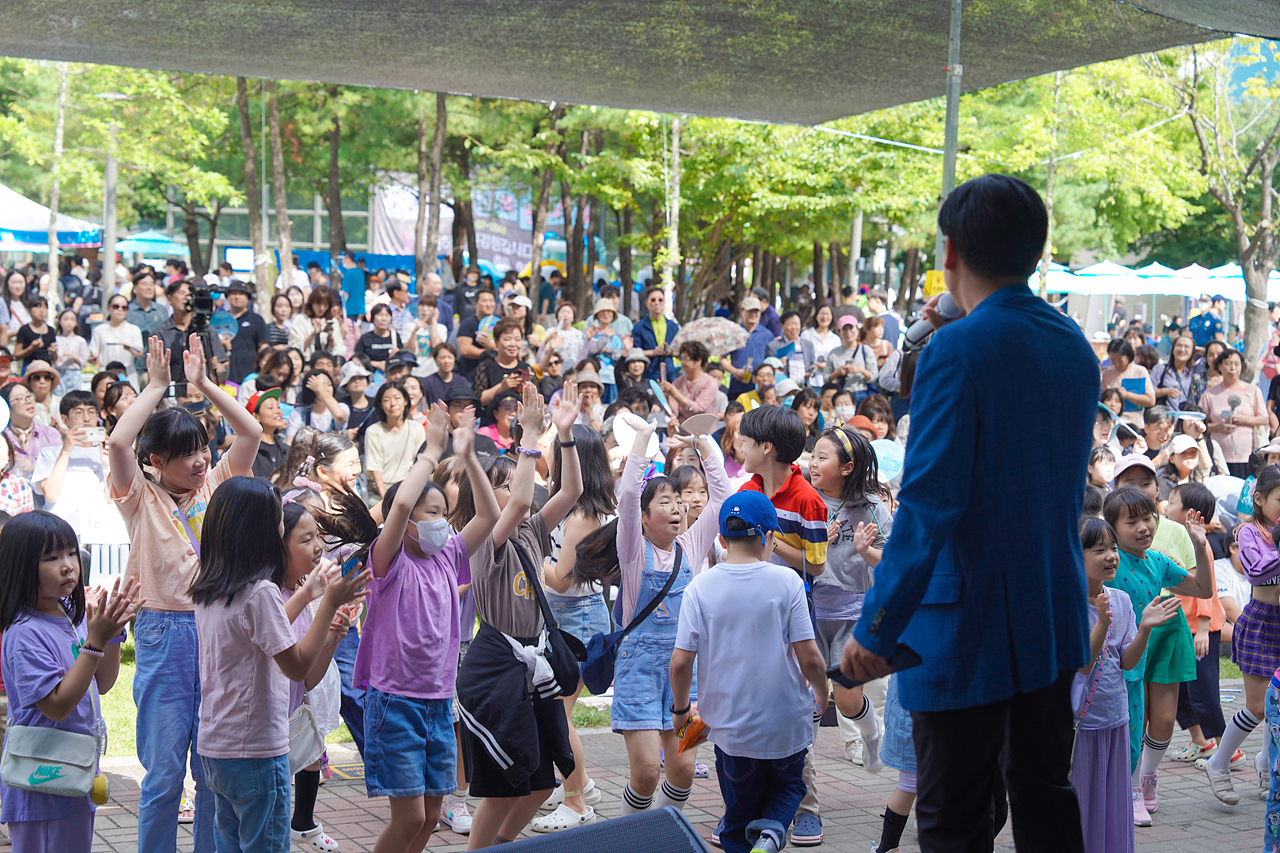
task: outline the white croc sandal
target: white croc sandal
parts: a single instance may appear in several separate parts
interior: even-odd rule
[[[592,821],[595,817],[595,810],[589,806],[585,814],[579,815],[566,805],[561,805],[549,814],[541,816],[532,821],[530,828],[533,832],[544,833],[555,832],[580,826]]]
[[[296,843],[308,846],[319,853],[333,853],[340,850],[339,844],[325,833],[322,825],[318,821],[313,829],[303,831],[291,830],[292,840]]]

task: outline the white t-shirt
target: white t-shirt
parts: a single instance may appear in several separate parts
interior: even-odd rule
[[[683,596],[675,647],[697,653],[699,716],[712,729],[710,739],[728,755],[759,759],[781,759],[806,749],[813,742],[813,700],[790,644],[814,638],[802,581],[794,570],[761,562],[746,564],[721,563],[693,577]]]
[[[1229,557],[1215,560],[1214,567],[1218,598],[1229,597],[1234,599],[1237,606],[1242,608],[1251,600],[1252,586],[1247,578],[1235,570]]]
[[[104,323],[94,326],[88,348],[90,355],[97,357],[100,370],[112,362],[119,362],[124,365],[132,383],[135,376],[135,356],[124,347],[128,346],[140,352],[144,351],[141,329],[133,323],[125,322],[116,328],[109,323]]]
[[[116,505],[106,497],[105,474],[100,448],[96,447],[72,447],[59,498],[48,510],[68,522],[81,542],[87,544],[128,544],[129,540],[127,529]],[[32,483],[38,486],[50,476],[61,450],[61,444],[41,449],[34,465]]]

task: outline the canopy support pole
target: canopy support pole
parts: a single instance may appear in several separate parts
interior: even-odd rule
[[[958,147],[958,122],[963,68],[960,62],[961,23],[963,0],[951,0],[951,17],[947,76],[943,175],[941,192],[939,198],[939,207],[954,188]],[[944,237],[940,229],[937,233],[933,263],[934,269],[941,270],[943,265],[943,247]]]

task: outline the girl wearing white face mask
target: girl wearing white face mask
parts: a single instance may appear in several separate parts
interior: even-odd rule
[[[403,481],[390,487],[384,497],[385,524],[379,535],[374,521],[356,496],[331,498],[334,514],[320,516],[320,527],[324,535],[359,544],[370,544],[368,561],[373,573],[367,604],[369,610],[352,678],[357,689],[365,687],[365,780],[369,797],[389,796],[391,816],[376,845],[376,850],[420,850],[425,846],[439,819],[443,797],[455,791],[457,752],[452,707],[460,641],[459,585],[471,583],[469,558],[489,536],[499,520],[492,494],[478,503],[476,515],[455,535],[449,525],[446,495],[430,478],[444,449],[448,416],[443,403],[434,404],[428,418],[426,447]],[[468,407],[453,432],[453,451],[463,459],[469,481],[486,490],[489,482],[474,452],[474,411]]]

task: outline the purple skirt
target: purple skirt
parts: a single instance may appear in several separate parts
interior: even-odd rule
[[[1071,777],[1078,798],[1086,853],[1133,853],[1134,841],[1128,724],[1108,729],[1080,730],[1076,737]]]
[[[1242,672],[1264,678],[1270,678],[1280,666],[1280,606],[1250,600],[1244,607],[1234,629],[1232,648],[1233,659]]]

